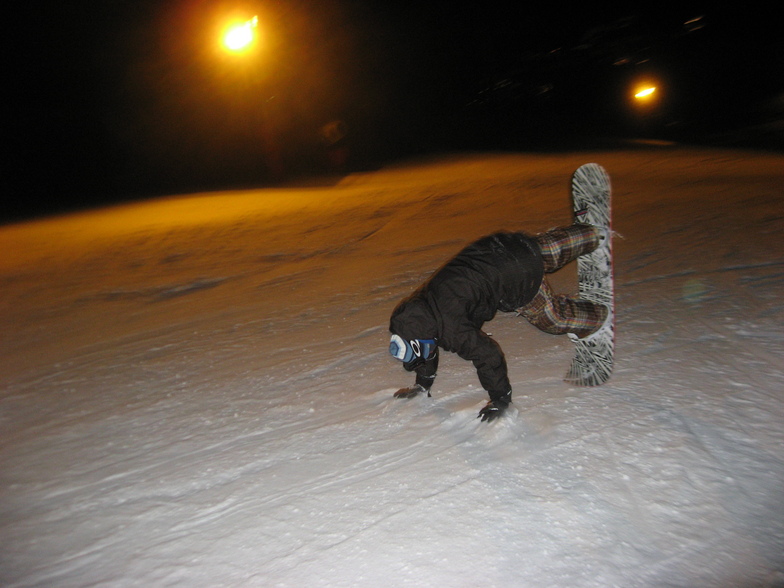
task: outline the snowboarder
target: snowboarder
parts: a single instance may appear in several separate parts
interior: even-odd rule
[[[591,253],[610,235],[609,228],[585,224],[576,224],[532,236],[521,232],[492,234],[470,244],[438,270],[421,286],[394,309],[390,321],[391,340],[389,349],[392,356],[401,361],[405,369],[417,373],[414,386],[401,389],[393,395],[398,398],[411,398],[424,392],[429,396],[437,371],[440,347],[474,363],[481,384],[491,399],[477,416],[483,421],[491,421],[504,413],[510,404],[512,391],[503,352],[497,342],[481,330],[483,325],[499,312],[515,312],[542,331],[552,334],[569,334],[573,340],[584,339],[599,331],[612,316],[611,308],[600,303],[554,293],[545,276],[583,255]]]

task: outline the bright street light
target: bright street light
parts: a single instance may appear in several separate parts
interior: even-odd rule
[[[651,98],[656,91],[656,87],[650,86],[639,90],[635,93],[634,97],[639,100],[645,100]]]
[[[256,39],[256,29],[258,25],[258,17],[254,16],[253,18],[243,23],[238,24],[231,27],[226,31],[222,39],[224,48],[231,52],[238,53],[249,49]]]
[[[664,97],[662,87],[658,79],[649,78],[639,80],[629,88],[629,100],[636,116],[643,115],[648,116],[650,115],[661,114],[661,108]]]

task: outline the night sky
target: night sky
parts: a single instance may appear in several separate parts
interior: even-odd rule
[[[678,11],[663,11],[660,2],[650,8],[572,8],[572,3],[482,2],[345,0],[232,2],[209,0],[86,0],[27,3],[6,17],[6,107],[4,111],[3,220],[133,198],[195,190],[261,186],[300,177],[370,168],[396,157],[443,149],[552,147],[557,141],[589,136],[680,131],[678,138],[708,136],[711,129],[754,123],[753,117],[770,117],[770,101],[782,92],[784,53],[772,6],[763,12],[750,3],[720,11],[707,2],[679,3]],[[646,128],[621,115],[620,87],[643,68],[657,73],[670,86],[669,101]],[[216,48],[220,23],[232,14],[258,15],[265,36],[256,56],[242,62]],[[327,137],[320,131],[331,121],[342,121],[346,136]],[[698,29],[684,34],[684,22],[702,15]],[[343,159],[332,157],[343,148]]]

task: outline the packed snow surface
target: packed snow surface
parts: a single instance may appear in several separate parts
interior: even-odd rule
[[[784,157],[773,154],[651,146],[622,152],[460,155],[351,175],[334,185],[179,196],[0,227],[0,385],[0,584],[5,587],[99,586],[462,587],[784,587]],[[613,379],[599,388],[573,388],[561,381],[573,354],[568,338],[545,335],[514,315],[501,314],[485,326],[505,351],[514,390],[512,410],[489,425],[475,418],[487,398],[470,363],[444,353],[432,398],[392,399],[393,391],[414,381],[388,353],[388,317],[395,304],[469,241],[499,229],[537,232],[570,222],[569,179],[575,168],[589,160],[604,165],[613,179],[616,240],[617,362]],[[574,267],[553,276],[556,290],[576,292]]]

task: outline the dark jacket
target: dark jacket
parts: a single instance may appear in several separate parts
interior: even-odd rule
[[[433,274],[427,282],[394,309],[390,322],[390,331],[406,339],[437,339],[438,346],[474,363],[481,384],[493,399],[507,394],[511,389],[507,374],[507,367],[501,347],[481,330],[484,323],[492,319],[498,311],[511,312],[527,304],[536,295],[544,274],[541,252],[536,240],[523,233],[497,233],[483,238],[469,245]],[[437,368],[437,357],[417,368],[417,383],[423,383],[429,389]]]

